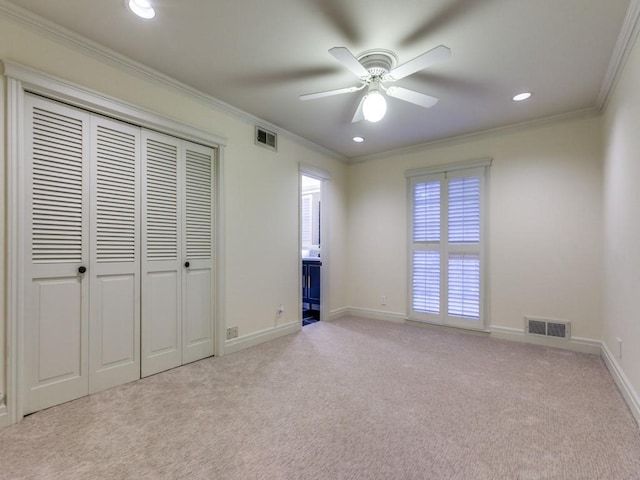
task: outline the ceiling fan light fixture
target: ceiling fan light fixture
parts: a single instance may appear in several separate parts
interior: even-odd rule
[[[136,15],[141,18],[146,19],[151,19],[155,17],[155,9],[151,5],[151,3],[147,0],[125,0],[129,9]]]
[[[377,90],[371,90],[365,98],[362,107],[362,111],[365,119],[370,122],[374,123],[379,121],[386,115],[387,105],[384,96]]]
[[[352,138],[355,143],[363,143],[365,139],[363,137],[359,136],[356,136]]]

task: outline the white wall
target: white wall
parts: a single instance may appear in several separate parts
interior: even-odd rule
[[[346,166],[333,158],[295,142],[281,135],[277,154],[253,144],[254,126],[183,93],[138,75],[126,72],[13,21],[0,16],[0,59],[9,59],[171,118],[227,138],[229,143],[224,152],[224,198],[226,226],[224,241],[226,247],[225,308],[223,321],[228,326],[238,326],[240,336],[299,321],[300,279],[298,233],[299,162],[323,169],[331,175],[330,250],[335,259],[330,280],[331,310],[346,307],[344,264],[346,239],[345,210]],[[6,164],[4,125],[5,95],[0,99],[0,164],[0,246],[4,251],[5,199],[6,183],[3,178]],[[6,327],[4,300],[5,258],[0,256],[0,375],[0,393],[5,392],[5,344],[2,337]],[[284,304],[285,312],[281,319],[275,316],[279,304]]]
[[[601,118],[591,117],[514,131],[488,135],[353,165],[349,167],[349,303],[351,307],[402,315],[407,312],[407,184],[404,174],[408,169],[481,158],[494,158],[490,168],[489,235],[489,318],[491,326],[523,329],[525,315],[571,320],[573,336],[598,340],[601,332],[602,224]],[[387,307],[380,305],[380,295],[387,296]]]
[[[640,388],[640,321],[638,296],[640,291],[640,95],[640,45],[637,40],[605,112],[604,197],[604,291],[603,340],[609,350],[615,357],[635,391],[636,399]],[[622,359],[618,355],[617,338],[622,339]]]

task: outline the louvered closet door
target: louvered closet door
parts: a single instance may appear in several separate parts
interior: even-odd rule
[[[141,129],[97,116],[92,118],[91,133],[92,166],[91,173],[91,265],[89,270],[90,286],[90,389],[91,393],[140,378],[140,181]]]
[[[179,199],[181,195],[180,181],[181,171],[180,153],[181,140],[151,132],[143,131],[143,230],[142,287],[142,353],[141,372],[143,377],[181,365],[182,361],[181,282],[181,270],[183,266],[181,261],[180,212]]]
[[[184,146],[183,153],[184,163],[183,216],[184,247],[183,257],[186,267],[183,271],[182,281],[183,289],[183,364],[213,355],[213,327],[212,323],[213,307],[213,268],[214,264],[213,251],[213,219],[214,179],[213,175],[214,155],[213,149],[194,144],[183,142]]]
[[[79,267],[88,267],[89,199],[87,185],[89,169],[89,114],[65,106],[28,95],[25,99],[25,124],[27,196],[25,204],[25,229],[29,238],[28,280],[25,325],[25,370],[24,375],[25,413],[29,413],[88,394],[88,276],[79,272]]]

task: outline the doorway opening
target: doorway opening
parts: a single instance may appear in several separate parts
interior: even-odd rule
[[[302,265],[302,326],[308,325],[320,321],[321,311],[321,287],[322,269],[321,238],[322,181],[316,178],[301,174],[300,226],[301,251]]]

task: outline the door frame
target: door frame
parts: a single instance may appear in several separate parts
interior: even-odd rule
[[[328,309],[330,304],[329,299],[330,249],[330,223],[329,219],[331,210],[330,184],[331,178],[329,173],[321,169],[301,163],[299,164],[298,215],[298,251],[299,265],[298,272],[302,271],[302,260],[301,255],[302,243],[300,223],[302,203],[301,202],[302,194],[301,177],[304,176],[315,178],[321,182],[321,190],[320,194],[321,208],[320,224],[321,240],[321,278],[320,321],[327,321],[331,318]],[[298,290],[298,312],[302,312],[302,278],[299,272]]]
[[[28,279],[25,274],[28,261],[26,243],[27,235],[21,221],[25,213],[25,139],[24,135],[25,93],[33,93],[102,115],[210,147],[216,149],[215,182],[216,193],[215,218],[215,287],[214,292],[215,310],[213,315],[214,343],[214,356],[224,355],[224,207],[222,203],[223,196],[224,148],[227,143],[227,138],[167,118],[124,101],[103,94],[12,61],[2,60],[6,85],[7,172],[6,283],[7,292],[6,303],[7,320],[6,405],[0,405],[0,427],[16,423],[24,417],[24,358],[25,344],[23,319],[25,314]]]

